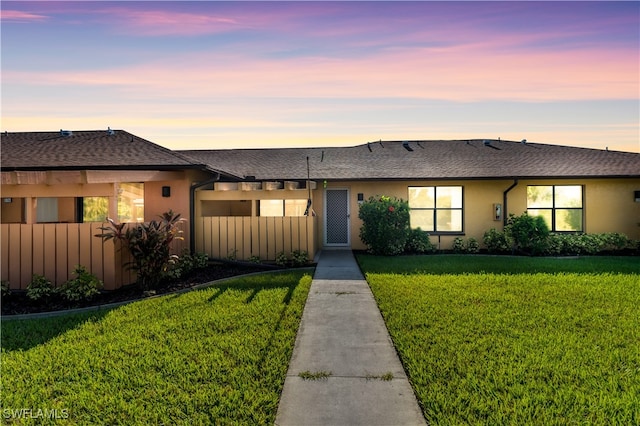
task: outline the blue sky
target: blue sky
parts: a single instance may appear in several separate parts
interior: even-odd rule
[[[2,131],[121,128],[170,148],[227,148],[352,145],[378,140],[496,138],[640,152],[640,2],[172,2],[168,1],[118,2],[2,2]]]

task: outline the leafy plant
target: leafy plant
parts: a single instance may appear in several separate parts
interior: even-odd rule
[[[429,236],[427,232],[423,231],[419,228],[414,229],[410,229],[405,248],[405,252],[419,254],[432,253],[436,251],[436,245],[431,242]]]
[[[455,237],[453,241],[452,249],[454,253],[464,253],[465,251],[464,240],[460,237]]]
[[[248,258],[248,262],[251,263],[260,264],[261,262],[261,260],[259,256],[257,256],[253,255],[255,256],[251,256]]]
[[[166,274],[170,266],[178,260],[179,256],[171,254],[170,249],[171,243],[176,239],[183,239],[178,224],[185,220],[180,218],[180,214],[170,211],[160,215],[161,221],[152,220],[148,223],[142,223],[125,229],[126,223],[117,223],[112,219],[108,219],[110,225],[100,228],[104,233],[96,235],[104,240],[120,241],[129,251],[134,259],[128,266],[137,273],[138,283],[144,289],[155,288]]]
[[[59,289],[59,293],[67,300],[73,302],[84,300],[89,300],[99,293],[99,289],[103,288],[103,283],[94,275],[88,272],[84,266],[78,265],[73,272],[77,277],[68,281]]]
[[[405,249],[410,230],[409,223],[410,218],[409,213],[409,207],[407,202],[394,197],[382,196],[377,198],[371,197],[360,205],[359,213],[359,217],[363,222],[360,231],[360,238],[367,245],[369,252],[374,254],[391,255],[397,255],[403,253]]]
[[[205,268],[208,263],[208,257],[206,253],[198,253],[190,254],[188,250],[185,249],[182,253],[169,268],[166,275],[170,278],[177,279],[185,276],[195,270]]]
[[[305,265],[309,262],[308,258],[308,254],[306,251],[296,250],[292,252],[291,256],[291,260],[294,267],[304,266]]]
[[[527,254],[537,255],[544,254],[547,248],[547,239],[549,235],[549,229],[543,217],[541,216],[529,216],[526,212],[519,216],[510,215],[507,224],[505,228],[505,232],[509,237],[512,242],[514,250],[523,252]]]
[[[473,237],[468,238],[466,241],[460,237],[456,237],[453,242],[453,246],[452,248],[455,253],[465,253],[474,254],[479,252],[479,242]]]
[[[511,243],[506,233],[500,231],[494,228],[492,228],[484,233],[483,242],[487,248],[490,253],[506,253],[511,251]]]
[[[278,253],[277,252],[275,261],[277,265],[281,266],[285,266],[288,262],[288,258],[284,251],[282,251]]]
[[[233,250],[229,250],[227,254],[226,259],[232,261],[236,261],[237,259],[237,254],[238,250],[236,249],[231,249]]]
[[[27,287],[27,294],[26,292],[28,298],[35,301],[49,297],[55,292],[55,288],[50,280],[43,276],[38,274],[33,274],[32,279]]]
[[[11,294],[10,285],[9,281],[3,280],[0,283],[0,297],[4,298],[10,296]]]

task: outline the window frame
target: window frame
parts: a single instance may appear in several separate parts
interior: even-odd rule
[[[550,211],[551,223],[549,225],[550,232],[556,233],[577,234],[584,233],[586,225],[585,220],[585,189],[584,185],[578,184],[553,184],[549,185],[541,184],[537,184],[533,185],[527,185],[527,193],[526,197],[527,213],[533,210],[538,211]],[[580,187],[580,207],[556,207],[556,187]],[[556,217],[556,211],[581,211],[581,230],[557,230]],[[551,187],[551,207],[529,207],[529,187]]]
[[[412,187],[413,188],[420,188],[424,189],[429,188],[433,188],[433,207],[412,207],[410,204],[410,197],[407,198],[410,212],[413,210],[420,211],[433,211],[433,230],[420,229],[423,231],[427,232],[431,235],[465,235],[465,217],[464,213],[465,209],[464,185],[430,185],[416,186],[408,186],[407,191],[408,195]],[[460,211],[460,230],[450,231],[438,231],[438,212],[442,211]],[[437,207],[438,192],[438,188],[460,188],[460,207]],[[415,227],[410,223],[411,229],[418,229]]]

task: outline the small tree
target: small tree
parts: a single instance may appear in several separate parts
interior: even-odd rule
[[[179,256],[170,254],[170,245],[176,239],[183,239],[178,224],[184,220],[177,214],[170,211],[160,215],[161,221],[152,220],[148,223],[142,223],[132,227],[128,227],[123,223],[117,223],[111,219],[107,219],[111,225],[99,228],[104,232],[95,236],[108,240],[120,241],[131,253],[133,260],[128,266],[137,273],[138,283],[144,289],[155,288],[166,274],[171,264],[175,263]]]
[[[397,255],[404,252],[410,230],[409,221],[409,207],[407,202],[393,197],[381,196],[377,198],[371,197],[360,205],[359,217],[363,222],[360,232],[360,238],[367,245],[370,252],[374,254],[389,255]]]

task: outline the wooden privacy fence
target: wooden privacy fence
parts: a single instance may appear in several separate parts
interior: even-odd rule
[[[315,255],[315,228],[316,218],[304,216],[300,217],[241,217],[237,216],[223,217],[202,217],[197,220],[195,233],[196,251],[205,253],[212,258],[221,258],[234,257],[240,260],[249,260],[253,255],[268,261],[275,260],[278,253],[283,252],[287,255],[296,250],[307,251],[311,260]]]
[[[94,236],[102,233],[100,227],[106,225],[102,223],[62,223],[58,224],[0,224],[1,242],[1,279],[9,282],[12,289],[26,289],[34,274],[43,275],[58,287],[76,276],[72,273],[77,265],[81,265],[104,282],[104,290],[112,290],[136,281],[135,273],[124,266],[132,259],[127,250],[121,250],[119,244],[115,244],[112,240],[104,242],[101,238]],[[186,247],[184,241],[178,240],[173,243],[172,252],[180,254]]]

